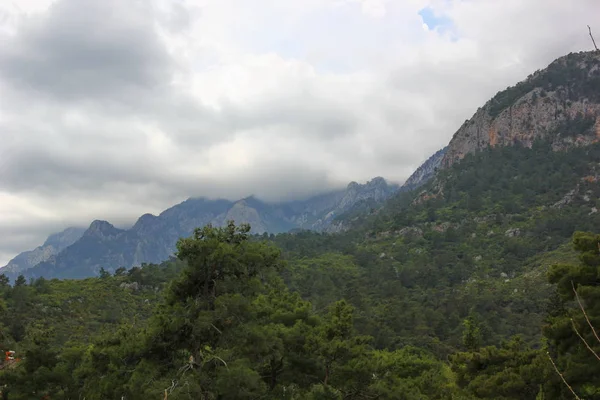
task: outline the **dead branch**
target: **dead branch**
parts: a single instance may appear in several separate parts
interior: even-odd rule
[[[178,382],[174,380],[172,380],[172,385],[164,390],[164,400],[167,400],[168,398],[168,394],[171,394],[178,384]]]
[[[573,389],[568,383],[561,372],[558,369],[556,365],[551,357],[549,352],[547,352],[547,355],[554,368],[556,372],[560,377],[564,383],[572,393],[576,400],[581,400],[581,398],[577,396],[577,395]]]
[[[573,319],[571,319],[572,325],[574,330],[578,336],[592,354],[600,361],[600,357],[591,347],[583,337],[577,329],[575,323]]]
[[[588,25],[589,34],[593,43],[594,47],[596,51],[600,51],[599,50],[597,46],[596,43],[592,34],[591,27]]]
[[[571,281],[573,290],[578,303],[581,310],[597,341],[600,343],[600,338],[597,333],[588,316],[583,306],[576,289],[575,288],[573,281]]]

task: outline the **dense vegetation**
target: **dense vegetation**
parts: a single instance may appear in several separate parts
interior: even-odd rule
[[[531,148],[516,147],[491,149],[465,157],[418,191],[400,194],[382,208],[346,215],[353,228],[346,234],[328,235],[309,232],[252,237],[247,226],[205,227],[178,242],[178,257],[161,265],[150,265],[78,281],[18,279],[14,286],[0,278],[0,348],[16,350],[19,363],[4,363],[0,372],[4,399],[164,399],[436,399],[559,399],[573,396],[551,363],[546,351],[575,392],[587,399],[600,398],[597,359],[573,329],[570,317],[590,348],[597,352],[600,346],[574,298],[574,285],[593,325],[600,327],[598,276],[600,237],[575,231],[598,231],[600,144],[556,153],[548,143],[538,142]]]

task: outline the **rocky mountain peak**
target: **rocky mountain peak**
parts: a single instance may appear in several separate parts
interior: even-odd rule
[[[77,227],[70,227],[60,232],[49,235],[42,247],[51,246],[59,250],[59,251],[73,243],[77,240],[84,234],[85,228]]]
[[[149,213],[146,213],[139,217],[135,224],[133,225],[132,230],[133,231],[140,233],[142,232],[147,233],[151,231],[155,225],[159,217]]]
[[[379,176],[372,179],[365,184],[365,187],[369,189],[372,188],[387,188],[388,184],[386,180],[382,177]]]
[[[346,189],[347,191],[359,189],[361,185],[358,183],[354,181],[353,181],[348,184]]]
[[[596,52],[580,52],[567,55],[556,60],[545,69],[532,74],[525,80],[498,93],[461,126],[452,139],[442,161],[442,166],[446,167],[463,158],[466,154],[492,146],[501,146],[519,144],[530,147],[535,139],[549,139],[557,149],[575,145],[586,145],[600,140],[600,54]]]
[[[93,236],[103,238],[113,237],[124,231],[115,227],[107,221],[101,220],[94,220],[89,227],[85,232],[83,236]]]
[[[347,186],[346,191],[349,192],[364,191],[368,191],[378,189],[386,190],[391,187],[386,180],[382,177],[378,176],[368,181],[364,184],[360,184],[354,181],[350,182]]]
[[[359,184],[355,182],[351,182],[348,186],[338,206],[338,213],[346,210],[353,205],[366,200],[378,202],[382,201],[389,197],[394,191],[398,189],[396,185],[390,186],[385,179],[381,177],[376,177],[364,184]]]

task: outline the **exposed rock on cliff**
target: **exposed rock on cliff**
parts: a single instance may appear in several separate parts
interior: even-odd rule
[[[402,186],[400,190],[411,190],[417,188],[421,186],[430,180],[435,174],[435,173],[440,166],[443,159],[447,151],[447,147],[445,147],[434,154],[421,165],[405,182]]]
[[[570,54],[556,60],[545,69],[534,73],[524,81],[499,93],[475,113],[473,117],[465,122],[454,135],[442,160],[442,166],[446,167],[461,159],[467,154],[491,146],[521,144],[530,147],[535,139],[542,138],[551,140],[556,150],[575,145],[586,145],[600,140],[600,54],[596,52],[582,52]]]

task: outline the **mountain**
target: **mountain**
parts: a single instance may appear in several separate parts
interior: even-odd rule
[[[32,266],[18,271],[28,277],[82,278],[96,275],[102,267],[111,272],[120,267],[128,268],[146,263],[158,263],[168,259],[176,250],[175,246],[178,238],[190,236],[195,228],[207,225],[222,226],[230,220],[240,223],[251,223],[253,233],[279,233],[298,229],[331,232],[343,230],[344,226],[335,221],[336,217],[367,202],[380,203],[388,198],[399,189],[398,185],[388,183],[379,176],[364,184],[352,182],[345,189],[334,191],[304,200],[279,203],[266,203],[252,196],[233,202],[221,199],[191,198],[164,211],[158,216],[143,214],[129,230],[118,229],[106,221],[94,221],[78,240]],[[8,276],[15,278],[15,272]]]
[[[433,177],[440,166],[448,148],[447,146],[446,146],[429,157],[405,182],[402,186],[400,190],[411,190],[421,186],[427,182]]]
[[[49,259],[81,238],[86,228],[70,227],[61,232],[51,234],[42,245],[32,250],[21,253],[8,262],[8,264],[0,269],[0,272],[10,275],[16,276],[21,272]]]
[[[530,147],[535,139],[549,139],[557,149],[575,145],[586,145],[600,140],[600,123],[598,119],[600,115],[600,52],[580,52],[567,55],[552,62],[546,69],[536,72],[523,81],[498,93],[459,128],[448,145],[448,149],[442,161],[443,167],[448,167],[468,154],[489,146],[510,145],[517,143]]]

